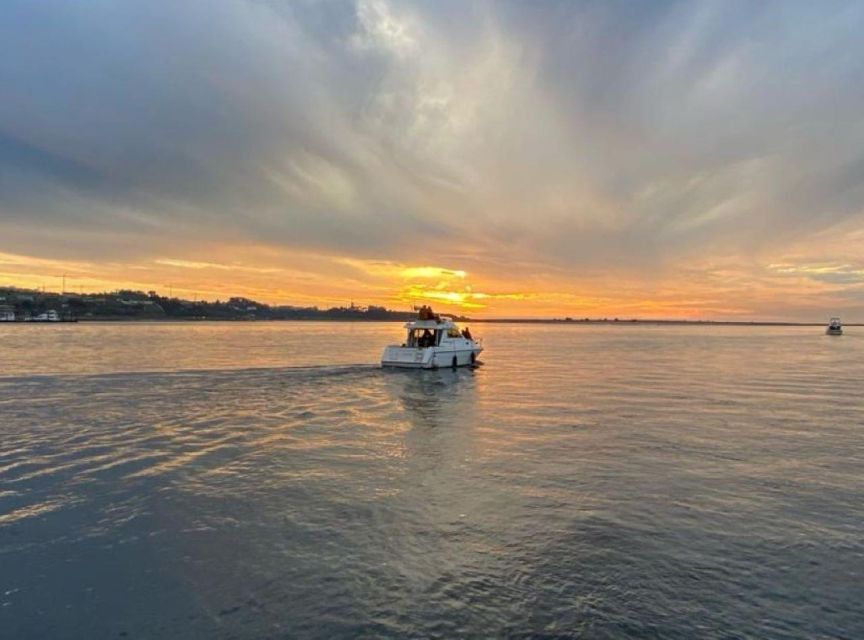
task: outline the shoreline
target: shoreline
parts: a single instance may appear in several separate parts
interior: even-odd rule
[[[535,319],[490,318],[484,319],[456,318],[456,322],[464,324],[531,324],[576,326],[591,325],[615,325],[626,326],[639,325],[684,326],[803,327],[826,327],[826,322],[754,321],[633,319],[619,320],[598,319],[594,320]],[[1,321],[0,326],[13,325],[41,325],[119,323],[189,323],[204,322],[227,323],[265,323],[304,322],[363,323],[383,322],[404,324],[407,320],[401,319],[330,318],[241,319],[237,318],[210,318],[206,317],[194,318],[147,318],[102,317],[98,318],[78,318],[74,320],[52,321]],[[862,327],[864,323],[844,323],[843,327]]]

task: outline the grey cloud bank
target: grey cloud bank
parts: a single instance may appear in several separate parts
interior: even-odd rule
[[[239,241],[359,257],[404,260],[421,253],[425,263],[469,256],[492,264],[503,256],[557,268],[602,269],[611,263],[641,272],[658,271],[694,258],[776,255],[813,234],[861,219],[864,205],[864,6],[859,3],[755,2],[239,2],[6,2],[0,27],[0,251],[111,258],[118,244],[146,256],[152,243],[174,246],[197,241]],[[46,240],[45,227],[58,231],[54,241]]]

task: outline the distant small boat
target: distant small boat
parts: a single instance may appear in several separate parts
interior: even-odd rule
[[[54,310],[49,310],[32,318],[31,322],[60,322],[61,318],[58,313]]]
[[[843,333],[842,325],[839,317],[832,317],[826,329],[826,334],[831,335],[842,335]]]
[[[417,320],[408,322],[404,326],[407,331],[407,338],[403,344],[387,346],[382,354],[381,365],[385,367],[433,369],[447,367],[473,366],[478,364],[477,357],[483,350],[482,342],[473,338],[467,329],[461,331],[451,318],[442,317],[432,312],[431,308],[423,307]]]
[[[61,323],[78,322],[77,318],[69,316],[63,317],[54,310],[50,310],[33,317],[25,317],[15,321],[34,323]]]

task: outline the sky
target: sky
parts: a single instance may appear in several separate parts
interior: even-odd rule
[[[126,287],[206,300],[240,295],[271,303],[304,305],[379,304],[400,310],[419,303],[479,317],[613,317],[821,321],[833,314],[864,322],[864,5],[854,1],[594,1],[178,0],[122,1],[6,0],[0,19],[0,285],[45,287],[90,292]]]

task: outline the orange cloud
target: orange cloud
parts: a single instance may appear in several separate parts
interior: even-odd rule
[[[461,290],[449,290],[444,287],[431,288],[421,285],[413,284],[407,286],[398,294],[397,298],[404,302],[412,303],[420,301],[433,302],[439,302],[465,309],[482,309],[487,307],[489,302],[497,300],[525,300],[531,298],[530,294],[520,293],[494,293],[474,292],[468,288]]]
[[[658,277],[611,270],[571,273],[561,271],[507,270],[475,260],[471,272],[456,265],[441,266],[361,259],[307,252],[287,252],[268,246],[219,245],[181,255],[135,261],[98,263],[0,253],[0,284],[59,290],[65,273],[67,290],[91,292],[127,288],[209,299],[241,295],[274,304],[333,306],[355,302],[405,310],[419,303],[481,317],[618,317],[714,319],[818,319],[840,311],[853,294],[861,297],[864,269],[851,250],[837,263],[802,255],[748,263],[732,256],[724,261],[693,263]],[[794,314],[789,313],[790,300],[796,304]]]

